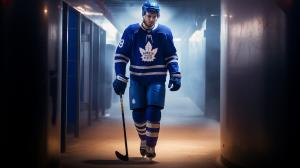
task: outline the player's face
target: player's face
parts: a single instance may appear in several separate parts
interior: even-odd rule
[[[158,14],[157,13],[153,13],[145,12],[147,13],[143,16],[144,24],[146,24],[146,26],[151,27],[153,27],[156,22],[158,18]]]

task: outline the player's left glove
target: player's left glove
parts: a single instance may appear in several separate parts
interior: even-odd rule
[[[181,75],[178,71],[178,73],[174,73],[170,75],[170,79],[169,81],[168,88],[170,88],[170,91],[175,91],[179,90],[179,89],[181,86]]]

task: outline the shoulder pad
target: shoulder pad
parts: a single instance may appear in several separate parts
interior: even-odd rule
[[[172,35],[172,33],[170,29],[170,28],[167,27],[167,26],[159,24],[157,28],[158,33],[160,33],[168,35]]]
[[[136,33],[139,29],[140,27],[138,23],[134,24],[132,24],[128,26],[125,30],[126,32],[131,33]]]

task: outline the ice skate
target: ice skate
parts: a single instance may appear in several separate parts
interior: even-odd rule
[[[148,147],[147,145],[146,150],[146,155],[148,159],[149,157],[149,160],[151,160],[156,157],[155,148],[156,147]]]
[[[143,156],[141,157],[145,157],[147,151],[146,150],[146,140],[142,140],[140,146],[140,154]]]

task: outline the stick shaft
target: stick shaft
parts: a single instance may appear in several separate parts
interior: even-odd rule
[[[126,129],[125,122],[124,111],[123,102],[123,98],[121,94],[120,96],[121,108],[122,116],[123,128],[124,136],[125,144],[126,156],[128,156],[128,152],[127,141]]]

